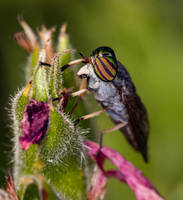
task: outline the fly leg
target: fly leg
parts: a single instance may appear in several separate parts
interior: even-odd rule
[[[81,93],[78,95],[78,98],[76,102],[71,111],[71,115],[73,113],[78,106],[82,99],[82,97],[85,92]],[[78,92],[83,90],[84,92],[84,90],[87,91],[88,91],[86,88],[86,86],[87,78],[82,78],[80,86],[80,90]]]
[[[97,111],[87,115],[85,115],[76,120],[74,123],[76,126],[80,121],[95,117],[107,111],[104,109],[103,110]]]
[[[98,155],[100,154],[103,143],[103,135],[107,133],[112,132],[121,128],[127,125],[127,122],[120,122],[122,123],[117,124],[111,128],[107,129],[104,130],[99,133],[99,148],[97,154]],[[74,125],[77,125],[80,121],[95,117],[107,111],[105,110],[107,109],[105,109],[95,112],[92,113],[81,117],[74,122]]]
[[[61,67],[61,71],[63,71],[72,66],[80,63],[84,62],[84,59],[79,59],[72,61],[69,63]],[[51,64],[46,62],[40,62],[40,65],[51,67]]]
[[[61,71],[63,71],[72,66],[80,63],[84,62],[84,59],[82,58],[80,59],[79,59],[72,61],[65,65],[61,68]]]
[[[107,133],[115,131],[127,125],[127,122],[122,122],[118,124],[117,124],[111,128],[107,129],[104,130],[99,133],[99,148],[97,154],[98,156],[100,154],[103,144],[103,135]]]
[[[82,58],[80,59],[75,60],[70,62],[62,67],[61,70],[62,71],[63,71],[72,66],[80,63],[86,63],[84,64],[89,63],[90,63],[90,59],[88,57],[84,56],[80,53],[80,54]]]
[[[81,96],[85,93],[89,91],[86,89],[81,89],[81,90],[71,93],[68,95],[72,97]]]
[[[71,93],[71,92],[73,88],[69,88],[69,89],[64,88],[61,92],[60,90],[60,96],[57,97],[52,99],[52,101],[60,101],[60,104],[65,106],[63,107],[65,108],[68,102],[68,98],[70,97],[74,97],[83,95],[85,93],[89,91],[86,89],[82,89],[76,92]]]

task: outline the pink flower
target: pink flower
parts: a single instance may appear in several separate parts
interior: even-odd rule
[[[35,100],[31,100],[29,104],[26,107],[24,112],[22,122],[21,120],[20,127],[21,129],[23,134],[21,135],[19,139],[20,145],[23,150],[25,150],[29,148],[31,144],[36,144],[40,143],[40,142],[44,136],[47,130],[49,121],[49,111],[50,111],[48,103],[40,102],[39,102]]]
[[[117,152],[110,148],[106,147],[102,148],[100,153],[98,154],[99,145],[93,142],[87,141],[85,141],[86,151],[87,149],[88,154],[91,158],[91,159],[95,161],[98,167],[98,168],[94,174],[92,179],[90,188],[88,194],[87,200],[95,200],[99,197],[104,200],[105,188],[107,184],[107,179],[110,177],[116,178],[118,180],[125,183],[132,189],[135,194],[136,198],[139,200],[163,200],[163,198],[149,180],[146,178],[144,176],[140,171],[129,162],[124,159],[124,157]],[[117,168],[118,166],[118,170],[111,170],[105,171],[104,167],[104,163],[105,159],[107,159],[111,161]]]

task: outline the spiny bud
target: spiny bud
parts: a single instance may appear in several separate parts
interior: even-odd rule
[[[37,188],[38,193],[42,195],[40,198],[54,196],[52,199],[60,199],[63,195],[65,199],[85,199],[86,187],[85,181],[86,177],[85,172],[85,164],[82,163],[84,155],[83,144],[83,131],[75,127],[71,119],[63,112],[67,106],[68,98],[63,91],[68,91],[63,88],[63,82],[60,67],[69,61],[71,50],[67,50],[69,46],[68,38],[63,27],[59,39],[59,52],[54,50],[52,43],[52,34],[55,29],[47,29],[44,27],[39,30],[40,41],[25,21],[21,17],[20,23],[26,33],[15,35],[16,39],[21,46],[29,52],[31,61],[28,66],[28,75],[29,81],[28,85],[19,92],[13,100],[12,115],[13,115],[15,139],[15,160],[14,173],[15,187],[21,199],[28,197],[34,191],[33,188]],[[44,67],[44,62],[50,62]],[[51,102],[58,97],[57,101]],[[44,190],[44,196],[42,192]]]

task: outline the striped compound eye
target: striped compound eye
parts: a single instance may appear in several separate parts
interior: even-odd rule
[[[93,64],[94,70],[97,76],[103,81],[108,82],[112,81],[115,77],[117,72],[117,62],[113,50],[108,47],[101,47],[94,51],[95,54],[93,54],[94,56],[94,62]],[[102,50],[100,49],[102,48]]]

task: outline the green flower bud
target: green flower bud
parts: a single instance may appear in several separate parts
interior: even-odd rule
[[[41,44],[38,43],[38,37],[34,34],[32,30],[22,18],[20,22],[25,32],[24,36],[17,39],[18,43],[28,51],[31,56],[27,72],[29,71],[27,76],[31,80],[28,85],[17,94],[13,100],[12,113],[13,118],[15,139],[14,176],[15,187],[19,195],[20,199],[30,199],[31,193],[36,198],[43,199],[42,189],[49,199],[68,199],[81,200],[86,198],[86,176],[85,171],[86,167],[85,163],[83,145],[83,135],[85,132],[74,126],[72,120],[63,111],[62,106],[65,108],[67,101],[64,96],[53,103],[52,99],[59,97],[64,87],[60,67],[70,61],[70,50],[66,50],[69,46],[68,37],[62,27],[62,31],[59,37],[59,42],[57,50],[59,53],[54,54],[54,49],[52,45],[52,34],[54,29],[48,30],[43,27],[39,32]],[[27,185],[27,179],[32,179]],[[48,62],[50,66],[42,64]],[[73,81],[73,76],[69,79]],[[65,103],[62,105],[62,99]]]

